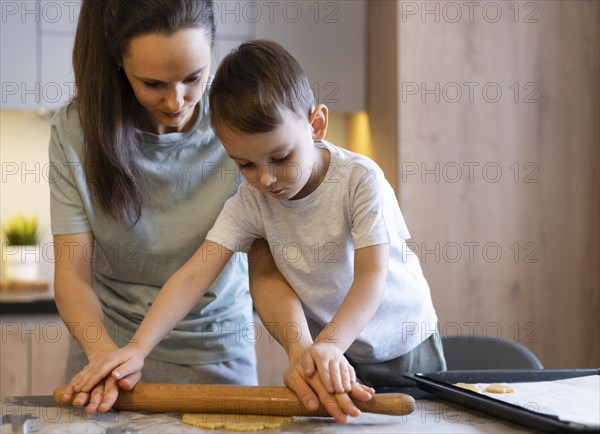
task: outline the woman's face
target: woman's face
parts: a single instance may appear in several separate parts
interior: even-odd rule
[[[122,60],[122,66],[132,87],[138,102],[144,107],[150,126],[159,134],[189,130],[195,119],[195,108],[206,87],[210,69],[211,45],[203,29],[188,28],[167,36],[159,34],[146,34],[135,37],[130,41],[128,49]]]

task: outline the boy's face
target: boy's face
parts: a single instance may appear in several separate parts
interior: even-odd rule
[[[327,118],[327,109],[323,106],[318,106],[308,117],[303,118],[288,109],[282,109],[283,123],[274,130],[266,133],[245,133],[224,126],[220,128],[220,138],[228,154],[237,164],[246,180],[254,187],[279,200],[299,199],[308,195],[319,185],[321,176],[326,169],[328,161],[328,151],[314,146],[314,141],[322,139],[326,128]],[[316,124],[318,129],[312,131]]]

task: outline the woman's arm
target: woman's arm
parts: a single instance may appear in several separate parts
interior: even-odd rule
[[[104,324],[102,311],[99,300],[92,286],[92,269],[94,253],[94,238],[92,232],[78,234],[60,235],[54,236],[55,265],[54,285],[56,305],[63,320],[69,331],[84,351],[89,362],[106,352],[117,348]],[[75,393],[73,387],[73,382],[69,383],[64,399],[70,399],[74,396],[73,401],[76,406],[85,405],[89,400],[88,411],[93,413],[99,406],[103,412],[111,408],[100,404],[105,400],[114,402],[118,394],[118,388],[115,379],[108,379],[89,392]],[[118,385],[124,389],[131,389],[141,378],[140,374],[118,380]],[[81,333],[90,324],[94,324],[94,329],[100,330],[100,338],[90,341]]]
[[[288,355],[290,364],[297,362],[304,351],[310,347],[313,343],[299,298],[277,268],[266,241],[261,239],[255,241],[249,254],[249,269],[250,289],[255,309],[268,331],[284,349]],[[291,340],[282,334],[286,326],[293,323],[299,332],[298,336]]]
[[[76,375],[75,391],[89,392],[97,383],[110,374],[110,378],[120,379],[141,371],[145,359],[155,346],[188,314],[191,309],[206,292],[231,258],[233,252],[214,242],[206,240],[189,260],[170,277],[161,289],[136,332],[125,347],[110,351],[95,359],[88,364],[86,368]]]
[[[288,354],[290,365],[284,376],[285,384],[294,391],[308,409],[315,410],[320,402],[334,418],[343,423],[347,423],[347,415],[357,416],[360,412],[350,399],[347,394],[333,395],[328,392],[317,376],[306,378],[300,358],[305,351],[311,346],[312,341],[300,300],[276,267],[267,243],[263,240],[256,240],[253,245],[249,255],[249,264],[250,288],[256,311],[261,319],[275,339],[281,344]],[[285,325],[293,322],[300,331],[299,339],[293,343],[282,334]],[[359,387],[353,389],[352,397],[365,401],[371,399],[371,390]]]
[[[86,233],[54,236],[55,261],[55,278],[54,282],[56,303],[60,314],[71,334],[79,344],[88,358],[99,352],[115,348],[115,344],[112,340],[104,324],[102,311],[99,300],[92,286],[92,270],[94,247],[94,238],[92,232]],[[93,324],[95,328],[100,329],[100,338],[91,342],[86,339],[81,331],[89,324]]]

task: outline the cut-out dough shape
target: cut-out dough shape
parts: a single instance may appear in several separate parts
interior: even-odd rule
[[[183,414],[182,419],[183,423],[205,429],[214,430],[221,429],[240,432],[252,432],[267,429],[272,429],[280,427],[284,422],[289,422],[293,419],[289,417],[266,415],[251,415],[229,414]]]
[[[481,389],[475,384],[463,383],[455,383],[454,386],[468,390],[478,393],[481,393]]]
[[[486,392],[499,394],[512,393],[516,392],[516,390],[513,386],[502,384],[490,384],[485,390]]]

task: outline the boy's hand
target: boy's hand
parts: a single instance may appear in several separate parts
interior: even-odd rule
[[[321,381],[319,376],[305,377],[305,371],[301,363],[297,363],[292,365],[284,372],[284,383],[295,392],[307,409],[315,411],[321,404],[327,411],[327,412],[339,422],[345,424],[348,422],[347,416],[359,416],[361,413],[349,397],[362,401],[369,401],[375,393],[374,389],[354,382],[350,395],[345,393],[335,395],[328,393]]]
[[[330,394],[340,394],[352,391],[352,384],[356,382],[356,375],[354,369],[341,352],[335,345],[326,343],[315,343],[303,353],[301,359],[306,378],[308,378],[314,375],[315,371],[319,374],[320,380]]]
[[[91,358],[84,369],[74,376],[68,386],[68,395],[78,394],[73,405],[85,405],[86,402],[82,399],[82,393],[87,394],[91,393],[90,398],[90,403],[87,408],[88,412],[92,413],[96,411],[95,405],[99,411],[108,411],[116,399],[118,394],[117,382],[126,389],[133,387],[139,380],[144,363],[144,353],[132,344],[116,349]]]

